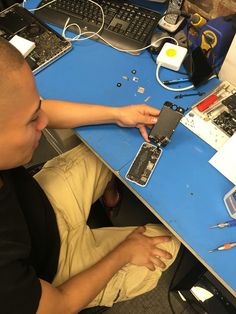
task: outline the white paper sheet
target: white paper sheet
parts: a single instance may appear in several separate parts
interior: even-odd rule
[[[236,185],[236,133],[234,133],[234,134],[209,161],[210,165],[211,164],[227,178],[233,183]]]

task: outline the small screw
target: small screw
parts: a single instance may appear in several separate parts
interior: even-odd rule
[[[130,79],[126,76],[122,76],[122,78],[128,81]]]
[[[146,102],[148,102],[151,97],[152,96],[149,96],[143,100]]]
[[[117,87],[121,87],[122,84],[121,83],[117,83]]]
[[[136,74],[137,71],[134,69],[130,72],[133,74]]]
[[[133,77],[133,79],[131,79],[135,82],[138,82],[139,80],[139,78],[137,77]]]
[[[142,93],[143,94],[145,90],[143,87],[139,87],[137,91],[138,93]]]

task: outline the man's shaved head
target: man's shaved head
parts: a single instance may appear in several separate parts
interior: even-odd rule
[[[27,66],[23,56],[17,49],[6,40],[0,37],[0,123],[7,109],[8,104],[10,104],[15,95],[17,98],[17,91],[20,79],[19,72],[22,67]]]
[[[0,95],[4,95],[5,94],[4,90],[8,87],[9,87],[9,82],[11,85],[12,73],[18,70],[22,67],[25,62],[23,57],[21,53],[12,45],[6,40],[0,37]]]
[[[18,73],[19,69],[22,68],[25,63],[25,61],[21,53],[12,45],[6,40],[0,37],[0,116],[3,116],[6,110],[6,103],[11,103],[10,99],[14,94],[15,90],[17,87],[17,83],[15,80],[15,74]],[[1,117],[0,118],[1,123]]]
[[[30,68],[19,51],[5,40],[0,38],[0,135],[0,169],[9,169],[27,163],[32,157],[34,151],[38,144],[41,134],[42,129],[47,125],[47,117],[40,108],[40,99],[32,72]]]

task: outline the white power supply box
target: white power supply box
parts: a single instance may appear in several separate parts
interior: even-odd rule
[[[165,43],[163,47],[157,57],[156,62],[157,64],[161,64],[161,66],[165,67],[172,70],[177,71],[179,70],[182,63],[187,53],[187,49],[186,48],[169,43]]]

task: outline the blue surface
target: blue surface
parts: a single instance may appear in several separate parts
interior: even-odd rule
[[[127,181],[131,189],[153,208],[156,212],[196,254],[207,266],[211,270],[221,278],[226,286],[236,291],[235,267],[233,262],[236,258],[236,249],[222,252],[208,253],[208,251],[226,242],[236,241],[236,227],[220,229],[209,229],[210,226],[230,219],[223,203],[223,196],[234,186],[207,162],[216,151],[183,126],[179,124],[173,136],[170,144],[163,149],[163,153],[153,175],[145,189]],[[155,80],[155,64],[146,51],[139,56],[134,56],[119,52],[102,44],[87,39],[87,41],[73,43],[73,50],[36,75],[36,79],[41,95],[46,98],[55,98],[79,102],[103,104],[110,106],[123,106],[128,104],[143,103],[147,97],[151,97],[147,103],[157,108],[161,108],[164,101],[168,100],[187,108],[200,98],[196,96],[175,100],[174,96],[179,93],[165,91]],[[137,129],[121,128],[115,125],[77,127],[76,132],[113,170],[120,170],[120,176],[124,179],[126,173],[143,140]],[[160,75],[163,80],[182,76],[172,71],[161,69]],[[217,80],[212,80],[197,90],[201,91],[208,91],[217,84]],[[140,86],[146,88],[143,95],[136,91]],[[133,82],[133,76],[139,77],[139,82]],[[138,72],[134,75],[130,72],[134,69]],[[129,80],[125,80],[121,76],[127,76]],[[117,87],[117,83],[121,83],[122,87]],[[186,82],[180,86],[186,86]],[[191,94],[193,90],[186,92]]]

